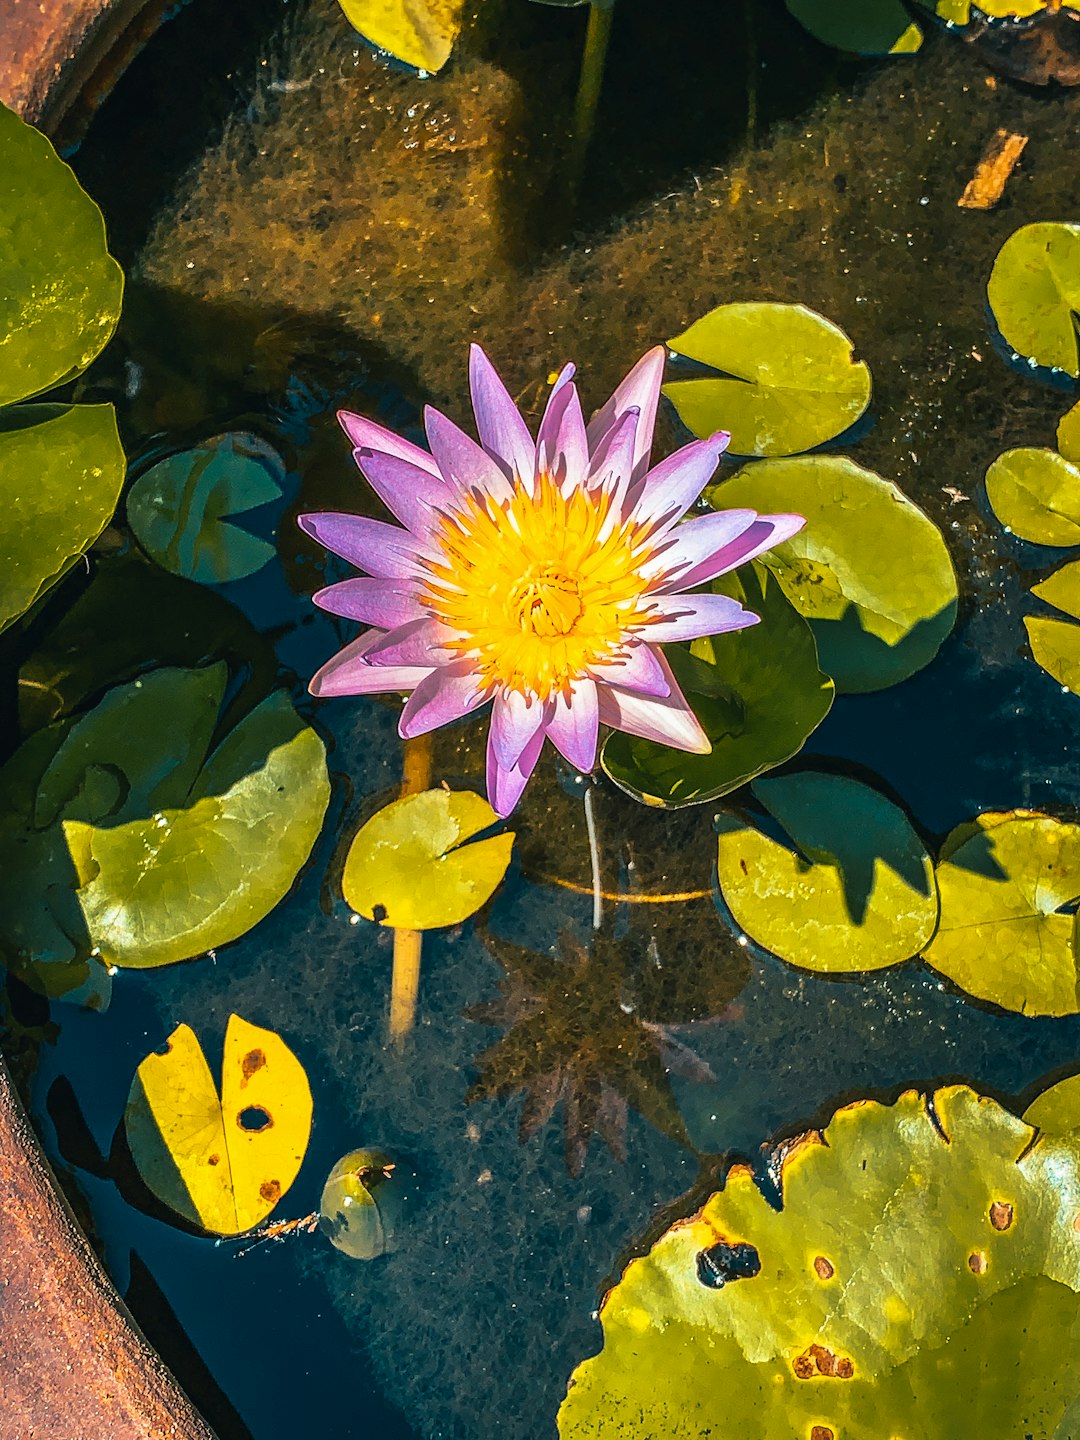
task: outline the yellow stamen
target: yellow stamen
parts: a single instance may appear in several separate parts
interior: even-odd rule
[[[635,628],[648,622],[643,603],[651,582],[641,575],[654,545],[647,526],[612,516],[613,495],[608,488],[576,488],[565,496],[557,481],[543,474],[532,491],[517,481],[510,499],[500,502],[474,492],[463,499],[461,509],[442,516],[433,538],[444,559],[426,562],[429,573],[420,599],[457,636],[448,645],[475,660],[479,679],[493,688],[507,687],[546,700],[586,674],[592,666],[619,656]]]

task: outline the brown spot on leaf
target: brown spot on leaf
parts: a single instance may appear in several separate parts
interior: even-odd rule
[[[816,1372],[816,1368],[812,1359],[806,1353],[795,1357],[792,1363],[793,1370],[797,1378],[802,1379],[812,1378]]]
[[[994,1229],[1000,1232],[1007,1230],[1013,1224],[1014,1214],[1014,1207],[1008,1202],[994,1201],[991,1206],[989,1213],[990,1221]]]
[[[1072,1227],[1075,1231],[1080,1232],[1080,1213],[1078,1213],[1074,1219]]]
[[[980,1251],[975,1251],[970,1254],[968,1258],[968,1264],[971,1271],[976,1275],[981,1275],[986,1271],[987,1265],[987,1259],[985,1253]]]
[[[835,1268],[827,1258],[819,1254],[814,1260],[813,1265],[815,1271],[820,1279],[824,1281],[831,1279],[835,1273]]]
[[[214,1153],[208,1157],[207,1163],[211,1166],[217,1166],[220,1162],[220,1154]]]
[[[281,1196],[281,1186],[279,1181],[275,1179],[266,1181],[261,1184],[259,1193],[262,1199],[267,1202],[275,1201]]]
[[[243,1078],[241,1084],[242,1088],[255,1073],[266,1065],[266,1057],[264,1051],[260,1049],[253,1049],[244,1056],[242,1062],[242,1072]]]
[[[798,1379],[807,1379],[820,1375],[828,1378],[851,1379],[854,1373],[853,1361],[846,1357],[839,1357],[833,1352],[822,1346],[815,1343],[793,1361],[793,1369]]]
[[[812,1429],[810,1435],[810,1440],[835,1440],[834,1433],[832,1429],[826,1426],[816,1425]]]

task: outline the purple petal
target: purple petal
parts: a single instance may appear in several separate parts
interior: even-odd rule
[[[590,665],[590,673],[598,682],[653,696],[666,696],[671,692],[667,673],[648,643],[638,642],[631,645],[626,655],[602,665]],[[649,642],[653,640],[653,626],[648,631]]]
[[[370,631],[345,647],[321,668],[310,681],[309,689],[312,694],[320,697],[398,692],[411,690],[431,672],[429,667],[377,667],[368,663],[364,657],[369,647],[382,637],[380,631]]]
[[[424,414],[426,431],[431,449],[443,477],[454,488],[465,491],[477,489],[497,500],[510,498],[513,490],[502,469],[490,455],[452,421],[431,407],[426,407]]]
[[[409,621],[424,618],[428,612],[417,599],[415,588],[402,582],[397,584],[383,579],[352,578],[322,589],[313,596],[314,603],[328,612],[385,630],[391,630]]]
[[[471,661],[456,661],[429,671],[416,686],[402,713],[398,732],[405,740],[429,732],[460,718],[483,704],[487,697],[478,682],[474,666]]]
[[[651,616],[642,634],[650,644],[682,642],[744,628],[759,623],[760,616],[746,610],[734,599],[728,596],[705,593],[650,596]]]
[[[608,431],[591,454],[589,473],[589,483],[601,483],[607,488],[623,494],[629,487],[633,469],[639,414],[634,408],[625,412]]]
[[[329,512],[300,515],[297,521],[301,529],[328,549],[374,577],[384,579],[414,579],[422,575],[420,548],[411,533],[393,525],[361,516]]]
[[[597,684],[591,678],[585,677],[574,682],[568,700],[560,690],[555,697],[553,711],[545,726],[547,736],[575,769],[585,773],[591,772],[595,765],[598,736],[598,711]]]
[[[489,802],[500,817],[508,816],[516,806],[540,755],[545,737],[542,729],[538,729],[523,750],[515,765],[507,768],[500,764],[496,755],[494,738],[490,731],[487,750],[487,789]]]
[[[634,520],[641,522],[656,521],[661,530],[679,520],[697,498],[713,475],[730,438],[728,432],[718,432],[708,439],[691,442],[664,460],[645,476],[634,507]]]
[[[693,588],[735,568],[794,535],[805,525],[804,517],[793,515],[759,515],[737,535],[732,537],[730,517],[744,517],[747,511],[722,511],[689,520],[671,531],[672,547],[663,553],[663,563],[668,575],[659,589],[666,592]]]
[[[342,409],[338,414],[338,420],[356,449],[389,455],[412,464],[432,475],[437,475],[438,471],[432,456],[418,446],[402,438],[366,417]]]
[[[478,432],[482,446],[490,456],[499,461],[511,478],[516,474],[527,484],[531,483],[535,465],[535,447],[526,424],[490,361],[480,346],[473,344],[470,350],[470,385]]]
[[[676,682],[665,659],[659,654],[670,688],[668,697],[650,697],[602,685],[599,690],[599,714],[601,722],[627,733],[693,753],[708,754],[712,747]]]
[[[443,479],[400,458],[374,452],[369,449],[356,449],[354,458],[374,491],[397,519],[417,536],[426,535],[433,524],[435,507],[445,507],[450,497]]]
[[[666,353],[663,347],[655,347],[643,356],[619,385],[612,396],[589,423],[587,434],[590,453],[594,453],[609,430],[628,409],[635,408],[640,412],[634,455],[634,478],[639,478],[647,469],[663,375]]]
[[[449,663],[456,653],[446,648],[446,642],[453,638],[454,632],[436,618],[426,617],[410,621],[373,642],[367,652],[367,659],[373,666],[419,666],[427,669]]]
[[[498,765],[505,770],[513,768],[544,721],[545,705],[534,697],[526,698],[520,691],[504,689],[497,694],[494,703],[489,737]]]
[[[569,489],[581,486],[587,474],[589,457],[584,420],[576,387],[567,377],[568,366],[552,390],[539,428],[536,449],[537,474],[546,473]]]

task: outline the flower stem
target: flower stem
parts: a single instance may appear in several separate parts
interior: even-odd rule
[[[389,1030],[391,1040],[400,1047],[415,1025],[421,965],[422,931],[408,929],[395,929],[394,934]],[[432,736],[428,734],[405,742],[401,798],[422,791],[429,787],[432,765]]]
[[[593,807],[594,784],[588,780],[584,796],[584,806],[593,882],[592,894],[593,898],[593,929],[598,931],[601,927],[603,911],[598,838]]]
[[[572,200],[576,200],[584,172],[585,163],[594,128],[612,27],[615,0],[591,0],[579,81],[575,102],[571,147],[568,163],[568,186]]]

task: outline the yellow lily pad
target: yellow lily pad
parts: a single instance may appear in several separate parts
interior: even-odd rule
[[[1080,1073],[1066,1078],[1043,1090],[1027,1108],[1023,1116],[1025,1122],[1050,1135],[1065,1135],[1080,1128]]]
[[[514,833],[503,833],[468,845],[464,843],[499,819],[487,801],[471,791],[453,792],[439,788],[408,796],[383,808],[362,827],[353,840],[345,864],[342,885],[344,897],[354,911],[392,928],[423,930],[459,924],[479,909],[493,894],[509,865]]]
[[[251,1024],[234,1013],[229,1019],[225,1039],[220,1096],[199,1041],[187,1024],[178,1025],[163,1049],[143,1060],[133,1081],[124,1118],[127,1141],[138,1171],[152,1193],[179,1216],[211,1233],[236,1236],[258,1225],[269,1215],[296,1178],[308,1144],[312,1112],[311,1090],[303,1067],[278,1034]]]
[[[1021,227],[1004,242],[994,263],[988,286],[988,301],[1001,334],[1014,351],[1041,366],[1059,369],[1076,378],[1080,373],[1080,352],[1075,322],[1080,309],[1080,224],[1041,222]]]
[[[1050,546],[1065,547],[1080,544],[1080,468],[1057,452],[1046,448],[1019,448],[1005,452],[992,462],[986,474],[987,496],[998,519],[1021,539]]]
[[[1080,402],[1077,402],[1062,418],[1058,425],[1056,438],[1059,452],[1067,460],[1075,463],[1080,462]]]
[[[409,65],[427,72],[438,72],[448,59],[462,26],[463,0],[341,0],[342,9],[351,25],[373,45]]]

